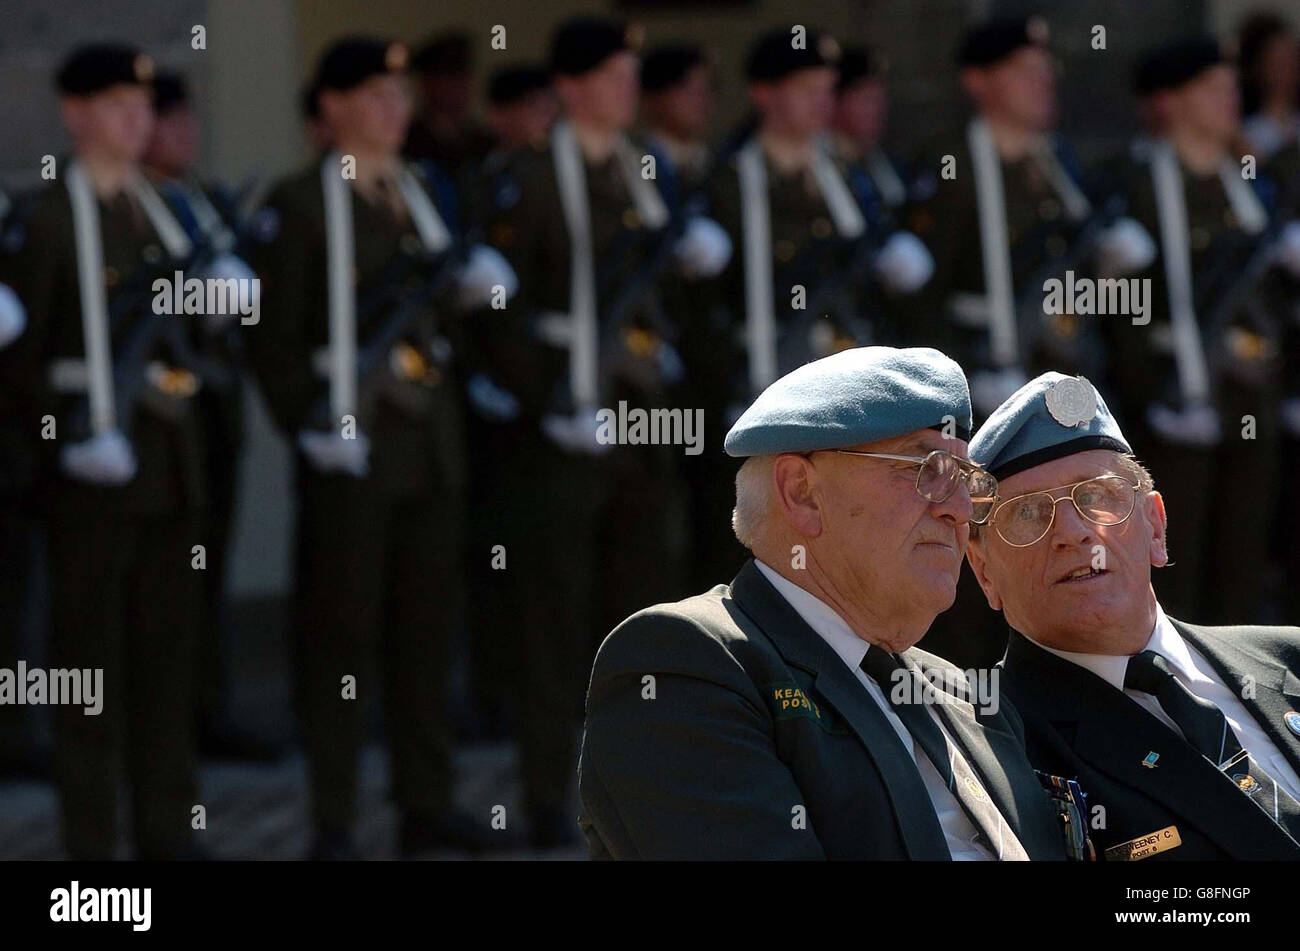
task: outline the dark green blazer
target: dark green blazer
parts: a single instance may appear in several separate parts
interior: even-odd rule
[[[1090,812],[1103,806],[1105,825],[1089,832],[1101,859],[1106,848],[1176,825],[1182,844],[1144,860],[1241,859],[1300,859],[1300,846],[1244,795],[1231,780],[1156,717],[1096,675],[1045,650],[1013,631],[1003,663],[1002,688],[1023,716],[1030,759],[1037,768],[1079,780],[1089,797]],[[1300,770],[1300,738],[1286,727],[1284,715],[1300,708],[1300,629],[1292,627],[1203,627],[1172,621],[1179,634],[1206,658],[1226,684],[1244,684],[1253,677],[1254,695],[1242,701],[1294,769]],[[1159,754],[1153,769],[1142,764],[1151,752]]]
[[[593,668],[579,769],[580,821],[594,859],[950,859],[943,833],[919,773],[881,709],[829,644],[809,627],[750,560],[731,583],[690,599],[641,611],[614,630],[601,646]],[[1032,858],[1064,858],[1057,820],[1026,759],[1019,716],[1003,701],[996,716],[977,715],[972,707],[936,704],[944,722]],[[904,655],[923,670],[950,666],[937,657],[912,648]]]

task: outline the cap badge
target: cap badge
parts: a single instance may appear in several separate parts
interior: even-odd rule
[[[1049,414],[1063,427],[1075,427],[1083,425],[1094,418],[1097,413],[1097,399],[1096,392],[1091,383],[1083,376],[1060,379],[1052,384],[1045,393],[1045,401]]]
[[[147,55],[142,53],[135,57],[132,64],[133,73],[137,82],[141,83],[145,83],[149,82],[153,79],[154,71],[152,59]]]
[[[407,67],[409,59],[409,51],[405,44],[398,42],[393,42],[386,48],[384,60],[386,70],[390,72],[397,72],[404,71]]]

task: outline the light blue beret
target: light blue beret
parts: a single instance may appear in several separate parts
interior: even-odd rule
[[[778,379],[763,391],[729,431],[723,444],[727,453],[735,457],[841,448],[902,435],[922,429],[942,427],[948,416],[955,420],[956,435],[966,440],[972,423],[968,385],[959,364],[931,347],[902,349],[874,346],[846,350],[807,364]]]
[[[978,462],[1000,479],[1067,455],[1094,449],[1110,449],[1127,454],[1132,451],[1104,400],[1086,378],[1067,376],[1058,372],[1047,372],[1024,385],[995,410],[970,441],[968,452],[971,459]]]

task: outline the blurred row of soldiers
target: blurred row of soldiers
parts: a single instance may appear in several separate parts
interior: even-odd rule
[[[401,43],[349,37],[324,53],[301,103],[318,154],[304,170],[263,191],[236,195],[196,179],[197,116],[178,77],[155,75],[147,55],[103,45],[74,52],[56,80],[73,147],[50,188],[11,205],[0,275],[18,295],[0,298],[5,560],[24,562],[22,523],[38,512],[48,541],[51,667],[104,667],[109,701],[102,717],[56,709],[56,765],[68,851],[79,858],[114,854],[118,770],[127,769],[139,855],[194,855],[194,714],[215,746],[256,753],[223,712],[221,594],[239,458],[244,387],[254,382],[293,451],[297,502],[292,653],[297,710],[310,766],[315,857],[353,856],[358,761],[370,698],[382,695],[402,854],[513,843],[482,810],[454,809],[446,674],[467,631],[481,707],[500,716],[519,745],[527,835],[537,848],[572,842],[577,824],[567,811],[586,676],[599,639],[630,612],[729,580],[744,556],[730,532],[735,469],[721,450],[722,434],[757,393],[792,367],[842,348],[880,343],[940,347],[967,368],[978,415],[1046,368],[1085,374],[1104,391],[1178,516],[1173,567],[1157,578],[1163,605],[1179,616],[1259,620],[1272,538],[1292,539],[1297,514],[1275,506],[1285,461],[1297,459],[1297,231],[1296,40],[1279,21],[1251,21],[1242,69],[1259,145],[1243,163],[1237,67],[1214,39],[1194,36],[1145,55],[1135,84],[1145,132],[1127,153],[1084,176],[1055,127],[1057,74],[1044,21],[997,19],[970,29],[957,54],[971,120],[905,164],[884,152],[888,76],[878,57],[798,26],[760,36],[745,66],[752,114],[722,141],[713,137],[714,68],[701,45],[673,43],[640,54],[640,32],[612,19],[582,18],[558,27],[547,64],[510,66],[491,77],[486,126],[469,115],[473,40],[447,36],[411,56]],[[1006,634],[968,577],[924,645],[964,667],[997,659]],[[259,315],[159,316],[151,287],[179,270],[248,287]],[[703,449],[602,440],[599,409],[703,409]],[[1045,282],[1083,278],[1151,278],[1148,323],[1071,301],[1045,306]],[[2,611],[8,629],[22,595],[11,577]]]

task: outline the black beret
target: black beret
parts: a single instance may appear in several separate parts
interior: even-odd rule
[[[839,61],[839,77],[837,83],[837,92],[842,92],[863,79],[874,78],[883,74],[886,69],[885,64],[876,57],[871,50],[865,47],[856,46],[844,48]]]
[[[389,42],[367,37],[350,37],[338,41],[322,55],[314,83],[319,90],[347,91],[354,88],[374,76],[405,71],[409,62],[409,50],[401,42]]]
[[[178,73],[170,72],[160,72],[155,75],[153,81],[153,102],[155,114],[162,115],[174,109],[185,107],[189,104],[189,94],[187,84],[183,76]]]
[[[118,84],[143,85],[150,83],[153,77],[153,63],[149,56],[131,47],[119,45],[97,44],[79,47],[65,61],[56,76],[56,86],[61,95],[88,96]]]
[[[610,57],[624,50],[639,50],[641,28],[614,19],[595,17],[577,17],[562,23],[554,33],[551,46],[550,66],[553,73],[570,76],[578,76],[593,70]]]
[[[682,82],[688,72],[705,61],[704,55],[699,45],[684,43],[680,44],[661,45],[646,53],[641,66],[641,86],[644,92],[653,93],[668,89]]]
[[[1140,95],[1149,95],[1158,91],[1176,88],[1191,80],[1209,68],[1230,62],[1219,42],[1213,36],[1197,36],[1187,38],[1149,50],[1141,58],[1135,73],[1134,82],[1135,91]]]
[[[502,68],[493,73],[489,81],[487,95],[488,100],[491,104],[500,106],[514,103],[534,92],[548,89],[550,85],[549,74],[541,66],[515,65]]]
[[[1048,25],[1040,16],[996,18],[970,28],[966,33],[958,49],[957,58],[959,66],[992,66],[1024,47],[1035,46],[1046,48],[1049,35]]]
[[[840,57],[839,46],[831,36],[809,29],[803,36],[799,47],[795,46],[796,35],[791,28],[775,29],[763,35],[752,47],[746,69],[747,78],[752,81],[772,81],[779,80],[799,70],[824,67],[836,67]]]
[[[471,37],[463,31],[453,31],[435,36],[424,43],[414,55],[411,63],[412,69],[419,73],[429,75],[459,75],[469,72],[472,67],[472,58]]]

